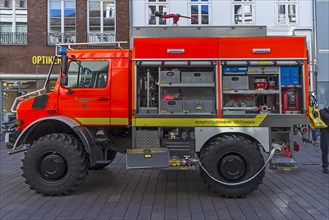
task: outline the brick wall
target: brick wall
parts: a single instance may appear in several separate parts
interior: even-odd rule
[[[47,45],[47,0],[27,0],[28,20],[28,45],[0,45],[0,73],[19,73],[34,74],[36,73],[43,74],[47,73],[50,66],[45,64],[36,65],[32,64],[32,59],[35,56],[53,56],[55,53],[55,47]],[[129,0],[117,0],[116,5],[116,23],[117,41],[129,41]],[[87,1],[77,1],[76,10],[76,26],[77,42],[87,42]]]
[[[130,27],[129,18],[129,0],[117,0],[116,5],[116,14],[117,18],[116,25],[117,38],[115,39],[118,41],[125,41],[129,42],[129,25]]]

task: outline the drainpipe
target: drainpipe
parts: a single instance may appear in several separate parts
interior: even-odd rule
[[[133,26],[132,28],[133,24],[133,9],[132,11],[133,4],[133,0],[129,0],[129,46],[131,50],[133,47]]]
[[[317,23],[316,14],[317,16],[316,9],[316,1],[318,0],[314,0],[312,1],[313,13],[313,30],[314,28],[313,34],[313,38],[314,50],[313,48],[314,56],[314,90],[316,96],[317,94],[317,77],[318,73],[317,66],[317,60],[318,56],[317,51]]]
[[[12,43],[14,43],[15,45],[16,41],[16,0],[12,0],[12,18],[13,16],[12,23]]]
[[[1,95],[0,98],[0,110],[1,112],[0,117],[1,115],[0,120],[0,125],[2,125],[3,116],[3,96]],[[2,89],[2,85],[3,81],[1,79],[0,81],[0,93],[2,94],[3,93]],[[0,133],[2,136],[2,126],[0,128]]]
[[[47,74],[37,74],[15,73],[1,73],[0,71],[0,79],[3,80],[45,80],[47,78]],[[52,74],[51,79],[57,79],[58,77],[58,75],[54,74]]]
[[[316,85],[317,79],[317,66],[316,41],[316,30],[315,26],[312,28],[299,29],[295,29],[291,32],[296,36],[296,31],[307,31],[311,32],[311,50],[310,52],[311,56],[309,72],[310,72],[309,86],[310,91],[308,92],[313,95],[316,95],[316,91],[317,89]],[[314,18],[313,20],[313,26],[314,24]]]
[[[293,35],[296,35],[296,31],[311,31],[312,35],[312,43],[311,41],[312,48],[311,52],[312,58],[310,65],[310,71],[311,75],[310,80],[310,93],[316,96],[317,94],[317,73],[318,75],[317,66],[317,29],[316,10],[316,0],[313,0],[312,3],[312,18],[313,28],[305,29],[294,29],[293,31]]]

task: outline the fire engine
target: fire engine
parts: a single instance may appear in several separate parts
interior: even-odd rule
[[[65,195],[75,190],[77,186],[85,180],[89,169],[101,169],[110,164],[118,152],[126,154],[126,168],[158,168],[172,170],[190,170],[199,169],[202,177],[209,189],[221,196],[228,197],[244,197],[256,189],[261,184],[265,174],[264,167],[269,163],[272,168],[293,167],[293,155],[296,145],[292,135],[297,125],[308,123],[306,113],[308,106],[309,77],[307,49],[305,37],[293,36],[176,37],[157,37],[137,37],[133,39],[133,49],[123,49],[119,41],[115,48],[92,47],[79,44],[68,44],[59,46],[57,56],[61,58],[61,71],[53,91],[46,93],[42,90],[36,91],[34,97],[21,101],[16,100],[12,110],[16,111],[19,134],[14,144],[13,152],[26,151],[22,168],[27,184],[38,193],[46,195]],[[262,156],[271,153],[266,162]]]

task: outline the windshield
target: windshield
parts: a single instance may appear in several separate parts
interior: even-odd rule
[[[68,73],[67,72],[68,78],[68,83],[66,87],[67,88],[104,88],[107,86],[108,72],[108,67],[109,65],[107,61],[74,61],[70,62]]]

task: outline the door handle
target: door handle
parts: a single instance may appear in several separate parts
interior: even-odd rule
[[[110,99],[105,97],[101,97],[97,99],[100,101],[108,101]]]

